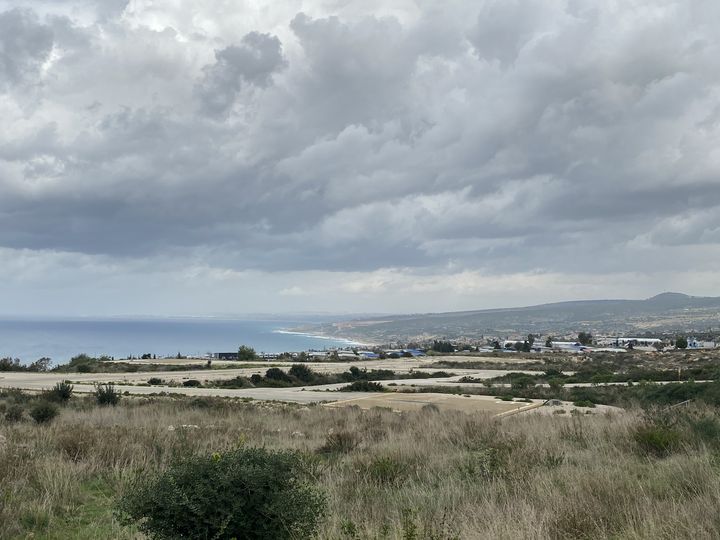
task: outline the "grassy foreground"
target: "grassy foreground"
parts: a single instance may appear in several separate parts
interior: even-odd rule
[[[117,407],[98,407],[90,398],[73,398],[49,424],[0,420],[0,538],[140,538],[138,531],[118,525],[113,516],[114,501],[135,475],[161,470],[177,457],[192,454],[208,455],[245,445],[299,450],[308,455],[314,479],[328,495],[329,509],[318,536],[323,539],[580,538],[717,538],[720,534],[720,426],[714,408],[676,409],[671,413],[646,414],[638,410],[616,415],[529,415],[500,419],[431,410],[401,414],[383,410],[334,409],[202,399],[124,399]],[[19,397],[6,395],[0,403],[6,402]]]

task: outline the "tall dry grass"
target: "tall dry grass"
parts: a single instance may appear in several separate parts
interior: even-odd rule
[[[501,421],[488,416],[429,411],[399,414],[383,410],[334,409],[226,401],[154,398],[126,400],[116,408],[98,408],[85,399],[74,399],[50,425],[0,422],[0,434],[6,439],[0,446],[0,538],[138,538],[136,531],[120,527],[112,518],[113,499],[133,475],[162,469],[174,458],[193,453],[208,454],[244,445],[300,450],[307,454],[314,478],[329,495],[329,512],[319,537],[324,539],[363,538],[413,539],[490,538],[568,539],[581,538],[716,538],[720,536],[720,446],[709,427],[694,429],[696,419],[714,418],[715,410],[705,409],[682,413],[685,417],[671,420],[681,439],[661,458],[650,452],[637,441],[638,426],[654,426],[656,421],[636,411],[608,416],[514,416]]]

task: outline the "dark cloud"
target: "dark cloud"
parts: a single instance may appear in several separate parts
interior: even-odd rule
[[[720,38],[720,7],[708,0],[690,3],[633,1],[621,4],[559,0],[451,2],[441,10],[422,3],[409,10],[365,10],[339,6],[335,15],[310,2],[301,14],[285,3],[270,12],[214,11],[207,6],[181,0],[162,10],[145,2],[118,2],[101,11],[79,2],[38,3],[37,11],[14,9],[0,13],[0,195],[0,247],[37,252],[63,251],[126,261],[152,257],[207,260],[230,270],[372,272],[395,267],[442,274],[447,267],[497,274],[525,272],[650,273],[664,263],[680,272],[679,255],[667,262],[669,252],[683,253],[700,272],[717,265],[720,222]],[[687,255],[689,245],[702,246],[707,256]]]
[[[0,90],[7,90],[10,86],[32,81],[37,78],[43,63],[48,59],[53,45],[53,33],[50,27],[40,22],[36,14],[32,10],[18,8],[0,13]]]
[[[203,68],[203,77],[198,89],[205,111],[211,114],[224,114],[231,108],[244,83],[245,84],[263,88],[270,84],[272,75],[286,65],[280,41],[275,35],[252,32],[243,37],[239,45],[231,45],[215,52],[216,63]]]

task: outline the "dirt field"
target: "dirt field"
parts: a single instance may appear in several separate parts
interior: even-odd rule
[[[539,400],[535,400],[531,403],[502,401],[490,396],[462,396],[446,394],[423,393],[419,394],[399,393],[379,393],[337,401],[325,404],[325,407],[334,408],[340,407],[357,406],[363,409],[369,409],[375,407],[386,407],[396,411],[416,411],[427,405],[434,405],[443,410],[454,410],[468,413],[479,412],[498,414],[521,409],[533,405],[537,406],[543,403]]]

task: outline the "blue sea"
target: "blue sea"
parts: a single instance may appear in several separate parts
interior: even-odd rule
[[[18,320],[0,319],[0,357],[20,358],[25,364],[43,357],[50,357],[54,364],[60,364],[81,353],[93,356],[108,355],[116,358],[137,357],[147,353],[163,356],[174,356],[180,353],[186,356],[202,356],[208,353],[236,351],[240,345],[252,346],[257,352],[277,353],[348,346],[351,342],[286,331],[308,321],[276,320],[239,320],[208,318],[155,318],[151,319],[59,319],[51,320],[29,319]]]

